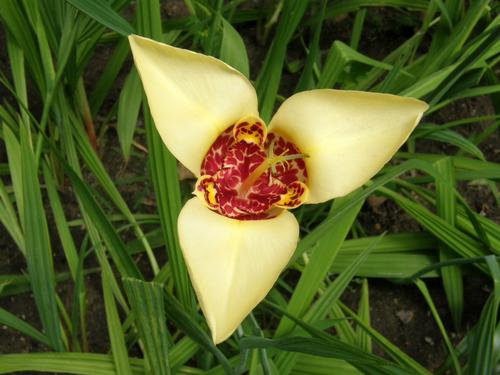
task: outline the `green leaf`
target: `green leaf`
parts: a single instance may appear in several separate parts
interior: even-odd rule
[[[290,337],[272,340],[263,338],[253,337],[247,337],[240,340],[240,349],[261,348],[275,348],[284,351],[309,354],[318,356],[342,359],[348,362],[353,366],[365,373],[374,374],[414,374],[380,358],[367,353],[353,346],[344,343],[332,337],[327,340],[320,338]]]
[[[135,218],[124,199],[121,195],[110,176],[107,172],[102,162],[90,144],[82,128],[77,126],[72,127],[73,135],[79,153],[85,164],[91,171],[100,184],[102,188],[115,205],[130,223],[139,241],[141,246],[146,252],[154,273],[158,273],[158,265],[152,250]]]
[[[256,89],[259,99],[260,111],[260,115],[266,123],[270,120],[278,91],[286,56],[286,48],[301,20],[309,4],[309,0],[301,1],[284,1],[283,7],[276,32],[256,81]]]
[[[166,312],[167,316],[173,324],[189,336],[189,337],[203,348],[211,353],[217,358],[221,365],[227,373],[232,373],[231,365],[225,356],[215,345],[204,329],[201,328],[196,319],[185,311],[182,305],[168,291],[164,290]]]
[[[370,326],[370,310],[369,297],[368,280],[364,279],[362,284],[359,304],[358,307],[358,315],[365,325]],[[358,326],[356,329],[356,338],[357,344],[360,348],[366,352],[371,353],[372,351],[372,347],[371,338],[368,333]]]
[[[45,344],[43,345],[51,346],[49,339],[43,334],[28,323],[12,314],[6,310],[0,307],[0,324],[4,325],[8,327],[30,337],[39,342]],[[0,296],[1,294],[1,284],[0,282]]]
[[[343,215],[332,221],[332,230],[316,244],[308,262],[304,269],[287,307],[287,311],[292,314],[300,317],[306,310],[312,301],[317,291],[335,259],[338,252],[362,205],[363,201],[361,201],[350,207]],[[279,337],[289,332],[293,327],[293,323],[285,318],[280,323],[275,332],[275,337]],[[347,197],[338,199],[332,207],[332,213],[336,212],[335,209],[344,201],[351,199]]]
[[[90,96],[89,105],[92,115],[95,116],[99,111],[105,99],[116,80],[122,66],[130,52],[128,40],[123,38],[116,46],[103,71],[95,85]]]
[[[23,184],[24,219],[22,224],[25,238],[27,268],[35,300],[45,332],[49,340],[51,347],[58,351],[64,351],[64,346],[62,341],[61,324],[57,308],[55,285],[55,279],[49,234],[40,187],[34,153],[30,143],[28,130],[21,126],[21,148],[21,161]]]
[[[427,230],[434,235],[456,253],[463,257],[467,258],[484,255],[484,250],[479,242],[461,232],[439,217],[435,215],[425,208],[420,205],[401,195],[396,193],[389,189],[381,187],[379,191],[390,197],[413,218]],[[483,264],[475,264],[478,268],[487,273],[487,271]]]
[[[89,188],[67,164],[65,168],[67,174],[72,183],[74,190],[87,214],[94,223],[121,275],[135,277],[140,277],[141,273],[131,257],[129,255],[123,242],[102,209],[93,196]]]
[[[496,364],[494,361],[494,349],[495,329],[497,322],[498,311],[500,302],[500,268],[496,259],[494,256],[488,256],[486,260],[494,281],[494,289],[483,309],[470,346],[468,368],[468,373],[476,375],[488,375],[494,373]]]
[[[408,277],[424,268],[432,265],[438,261],[437,257],[434,251],[417,252],[387,253],[378,254],[374,253],[370,254],[365,261],[356,272],[356,277],[384,278],[393,279],[399,279]],[[340,253],[337,257],[331,269],[332,273],[340,273],[353,262],[356,254],[344,254]],[[441,275],[435,270],[431,270],[422,277],[437,277]]]
[[[111,355],[84,353],[35,353],[33,354],[9,354],[0,356],[0,373],[5,374],[11,374],[19,371],[42,372],[53,372],[67,374],[98,375],[116,375],[116,371],[114,365]],[[134,374],[139,374],[143,373],[142,361],[135,360],[133,363]]]
[[[320,45],[319,47],[321,33],[323,24],[323,21],[327,0],[322,1],[319,21],[315,25],[311,25],[314,32],[313,36],[310,42],[304,67],[301,74],[298,82],[295,88],[294,92],[299,92],[301,91],[314,89],[316,86],[314,76],[314,68],[316,67],[316,63],[320,61]]]
[[[125,278],[123,281],[126,292],[132,308],[140,338],[144,345],[144,352],[147,365],[146,369],[148,374],[161,375],[170,375],[170,370],[168,359],[168,343],[167,339],[168,333],[165,320],[165,310],[163,300],[162,285],[154,282],[145,282],[137,279]]]
[[[142,91],[139,77],[135,68],[132,68],[126,79],[120,94],[118,105],[117,132],[120,145],[125,160],[128,160],[130,156],[130,150],[136,126],[142,99]]]
[[[455,182],[453,165],[450,158],[444,158],[434,164],[437,170],[440,174],[440,178],[436,180],[437,214],[451,225],[455,225],[456,212],[455,207],[456,204],[454,190]],[[441,270],[444,288],[446,293],[447,300],[451,311],[455,327],[457,331],[460,326],[464,306],[462,273],[459,267],[446,267]],[[440,249],[440,261],[444,261],[452,259],[455,257],[452,251],[445,244],[441,243],[439,247]]]
[[[456,146],[462,150],[476,157],[481,160],[486,160],[481,150],[471,141],[460,134],[454,131],[445,129],[441,129],[440,130],[441,126],[433,126],[428,124],[426,125],[420,125],[418,129],[414,133],[411,137],[416,137],[433,140],[450,144]]]
[[[356,12],[356,14],[353,25],[351,34],[350,43],[351,44],[349,44],[352,49],[357,50],[361,36],[366,16],[367,10],[366,8],[362,8]]]
[[[249,64],[247,52],[244,42],[240,35],[229,22],[222,18],[222,37],[219,58],[223,61],[234,68],[239,71],[249,79]]]
[[[344,43],[340,41],[334,41],[330,49],[320,76],[318,81],[317,88],[333,88],[334,84],[339,80],[346,66],[352,62],[356,62],[381,69],[386,70],[392,70],[392,65],[372,59],[360,53]]]
[[[455,350],[449,338],[445,328],[442,322],[438,312],[434,304],[431,296],[425,284],[422,280],[418,279],[415,283],[421,292],[425,299],[430,309],[436,323],[440,331],[453,363],[454,369],[456,375],[460,375],[462,373],[461,371],[460,364],[456,355]]]
[[[28,354],[4,354],[0,356],[0,374],[10,374],[21,371],[38,372],[53,372],[66,374],[93,375],[117,375],[112,356],[105,354],[83,353],[32,353]],[[133,374],[138,375],[144,374],[144,359],[130,358],[130,362]],[[177,374],[194,375],[204,373],[192,368],[181,368],[178,369]],[[175,362],[173,356],[170,358],[173,367],[179,366],[180,362]],[[178,346],[178,349],[185,350],[186,346]],[[178,343],[172,350],[173,351],[177,348]]]
[[[340,303],[341,308],[345,311],[348,316],[351,317],[358,326],[369,334],[375,342],[384,352],[398,363],[402,365],[406,368],[417,374],[426,374],[430,375],[430,372],[406,354],[382,335],[370,326],[365,324],[363,320],[346,306]]]
[[[435,172],[432,166],[427,163],[423,163],[419,160],[411,160],[392,168],[374,181],[368,187],[363,190],[359,190],[350,200],[344,202],[341,206],[337,208],[336,212],[322,222],[309,233],[301,239],[289,264],[291,264],[297,260],[303,252],[309,249],[313,246],[332,229],[332,223],[335,218],[344,214],[351,207],[362,201],[380,187],[387,183],[406,171],[413,169],[418,169],[427,172],[431,174]]]
[[[64,209],[58,194],[54,180],[47,164],[48,163],[42,162],[42,167],[46,189],[49,200],[51,206],[56,227],[59,237],[73,280],[76,280],[76,276],[78,264],[78,254],[64,213]]]
[[[360,254],[356,258],[349,266],[345,268],[329,286],[325,290],[304,316],[303,320],[310,324],[315,324],[324,319],[333,306],[337,301],[354,276],[358,268],[366,259],[368,255],[376,244],[383,236],[383,235],[379,237],[368,247]],[[281,374],[288,374],[294,364],[297,356],[289,353],[279,353],[276,358],[276,362]]]
[[[69,3],[95,20],[121,35],[126,36],[135,33],[133,27],[113,9],[107,1],[93,0],[65,0]]]
[[[111,352],[117,373],[127,375],[132,374],[132,370],[130,366],[124,335],[118,312],[111,288],[109,281],[108,282],[105,274],[101,275],[102,281],[102,288],[103,292],[107,324],[111,347]]]
[[[8,232],[23,255],[27,254],[26,253],[25,244],[25,240],[18,220],[16,212],[12,204],[11,199],[6,188],[0,179],[0,221]]]
[[[333,374],[352,375],[364,375],[361,372],[347,362],[336,358],[321,357],[305,354],[300,354],[293,369],[293,375],[329,375]]]
[[[11,129],[7,125],[6,123],[3,123],[3,134],[8,160],[9,170],[19,219],[17,219],[17,216],[14,212],[13,208],[9,210],[10,202],[10,199],[3,199],[5,207],[10,211],[11,216],[10,219],[6,216],[3,221],[5,226],[8,228],[11,235],[16,241],[16,243],[22,252],[25,253],[24,240],[22,237],[21,229],[18,220],[23,221],[24,212],[23,197],[23,182],[20,145],[18,139]],[[8,220],[11,224],[6,224]],[[8,198],[5,194],[4,198]],[[18,234],[13,233],[18,232]]]
[[[356,273],[357,270],[366,259],[376,245],[385,236],[383,234],[378,237],[360,254],[356,258],[349,266],[345,268],[326,289],[305,315],[303,320],[310,322],[314,322],[324,318],[331,307],[337,301]]]

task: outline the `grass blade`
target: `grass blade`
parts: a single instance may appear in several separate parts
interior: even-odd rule
[[[168,291],[164,290],[166,312],[167,316],[173,324],[189,336],[189,337],[203,348],[213,354],[216,359],[218,360],[225,372],[229,374],[232,373],[231,364],[225,356],[214,344],[212,340],[205,331],[200,326],[195,319],[184,310],[182,305]]]
[[[21,163],[22,167],[24,214],[23,227],[26,249],[26,257],[29,276],[35,300],[45,332],[52,348],[58,351],[64,351],[64,345],[62,341],[61,324],[57,308],[55,285],[55,277],[52,259],[52,253],[45,212],[41,192],[34,153],[30,142],[28,130],[21,126],[21,148]]]
[[[73,280],[76,280],[77,269],[78,265],[78,254],[65,216],[63,207],[57,191],[55,183],[47,163],[43,162],[42,167],[47,194],[51,206],[56,227],[59,237]]]
[[[109,3],[105,1],[93,0],[65,0],[69,3],[92,18],[114,31],[123,36],[127,36],[134,33],[133,27],[113,9]]]
[[[74,190],[87,214],[95,225],[120,273],[122,276],[140,277],[141,273],[127,251],[125,245],[92,194],[88,187],[69,166],[66,165],[66,172],[73,185]]]
[[[39,342],[45,344],[43,345],[51,346],[51,344],[47,337],[28,323],[12,314],[6,310],[0,307],[0,324],[4,325],[21,333],[30,337]]]
[[[103,292],[106,316],[106,320],[108,328],[108,332],[110,340],[111,352],[117,373],[119,374],[130,375],[132,372],[130,365],[124,336],[117,308],[109,281],[107,281],[106,275],[102,274],[102,288]]]
[[[383,235],[379,237],[368,247],[360,254],[356,258],[349,266],[345,268],[327,288],[314,304],[307,312],[304,316],[304,321],[311,324],[317,323],[325,317],[339,298],[354,276],[357,270],[366,258],[376,244],[383,236]],[[276,362],[281,374],[288,374],[293,366],[297,356],[290,353],[284,352],[278,354],[276,358]]]
[[[463,257],[467,258],[484,255],[484,250],[479,242],[462,233],[442,219],[432,213],[425,208],[407,198],[388,189],[382,187],[378,189],[385,195],[391,197],[394,201],[427,230],[434,235],[456,253]],[[481,264],[475,264],[478,268],[487,273],[487,269]]]
[[[145,282],[137,279],[123,278],[124,285],[135,319],[140,338],[144,345],[144,352],[146,360],[146,369],[147,373],[157,375],[170,375],[170,370],[168,359],[168,343],[167,339],[168,331],[166,327],[164,301],[162,290],[162,285],[154,282]]]
[[[128,39],[124,39],[118,43],[104,70],[96,83],[90,96],[89,105],[92,116],[95,116],[99,111],[105,99],[116,79],[125,60],[129,53]]]
[[[363,203],[362,201],[351,207],[343,215],[332,222],[333,228],[326,236],[317,243],[307,265],[304,269],[297,285],[287,307],[287,312],[300,317],[306,310],[312,301],[317,291],[335,259],[345,238],[349,231]],[[280,337],[293,329],[293,323],[289,320],[285,318],[278,326],[275,333],[275,337]],[[350,198],[346,198],[338,199],[332,207],[332,214],[342,201]]]
[[[314,69],[317,63],[320,59],[320,47],[319,45],[323,22],[324,15],[327,1],[322,1],[319,21],[312,27],[314,29],[314,33],[310,42],[304,67],[301,74],[298,82],[295,88],[294,92],[299,92],[301,91],[314,89],[316,86],[314,76]]]
[[[34,353],[32,354],[9,354],[0,356],[0,374],[11,374],[19,371],[42,372],[53,372],[65,374],[96,375],[117,375],[112,357],[105,354],[77,353]],[[144,374],[143,361],[135,359],[131,361],[134,375]]]
[[[290,262],[290,264],[296,261],[304,251],[308,250],[318,242],[328,231],[332,229],[332,223],[335,218],[344,214],[352,206],[365,199],[376,190],[382,186],[408,170],[417,169],[432,174],[436,173],[434,169],[429,163],[423,163],[419,160],[410,160],[389,170],[389,171],[372,183],[366,189],[358,191],[352,199],[343,203],[332,216],[329,217],[320,224],[311,232],[301,239]]]
[[[493,374],[495,370],[494,355],[494,349],[495,329],[497,322],[498,310],[500,302],[500,268],[497,261],[494,256],[488,256],[486,260],[494,281],[494,290],[483,309],[470,347],[468,367],[468,373],[476,375],[486,375]]]
[[[142,99],[141,85],[139,79],[136,69],[132,68],[127,77],[121,92],[118,104],[117,133],[122,152],[126,161],[130,158],[130,150],[136,126]]]
[[[378,332],[368,325],[365,324],[363,320],[346,306],[340,303],[341,308],[354,320],[357,325],[367,332],[381,349],[394,360],[417,374],[431,374],[426,369],[406,354]]]
[[[240,35],[228,21],[222,18],[222,38],[219,57],[220,59],[240,72],[247,77],[249,77],[249,64],[247,52],[244,42]]]
[[[278,90],[286,55],[286,50],[288,43],[292,37],[309,4],[308,0],[300,1],[285,1],[283,7],[276,33],[265,59],[263,66],[256,81],[256,89],[258,94],[260,106],[260,115],[265,122],[269,121],[274,107],[276,97]]]
[[[368,280],[364,279],[362,284],[361,291],[360,300],[358,308],[358,315],[365,325],[370,326],[370,312],[369,297]],[[371,337],[360,327],[356,327],[356,334],[357,344],[360,348],[366,352],[371,353],[372,349]]]
[[[441,177],[436,182],[437,214],[451,225],[454,226],[456,217],[454,188],[455,184],[453,165],[451,159],[444,158],[434,164]],[[459,328],[461,322],[464,304],[463,295],[463,287],[462,274],[459,267],[446,267],[441,270],[444,288],[454,323],[455,329]],[[439,247],[440,251],[440,261],[446,261],[454,258],[453,252],[445,244],[440,243]]]
[[[424,297],[430,309],[436,323],[437,324],[449,353],[452,360],[455,372],[458,375],[462,374],[459,362],[457,357],[455,353],[455,350],[449,338],[445,328],[440,318],[431,296],[425,284],[422,280],[419,279],[414,282]]]
[[[243,338],[240,342],[240,349],[260,348],[264,348],[268,349],[273,348],[288,352],[302,353],[325,357],[342,359],[348,362],[353,366],[365,373],[374,374],[414,374],[413,372],[409,372],[398,367],[378,357],[369,354],[355,347],[342,342],[332,337],[327,340],[319,338],[291,337],[272,340],[263,338],[253,337]]]

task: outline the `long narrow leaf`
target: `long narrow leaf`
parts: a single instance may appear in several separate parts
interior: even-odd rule
[[[148,373],[156,375],[170,375],[170,369],[168,361],[168,344],[167,337],[168,333],[165,320],[164,300],[162,290],[162,285],[152,282],[146,282],[139,280],[128,278],[123,279],[128,298],[130,302],[140,336],[143,343],[147,366],[146,369]]]
[[[26,257],[29,276],[35,300],[45,332],[53,349],[63,352],[64,346],[62,341],[61,324],[57,308],[55,285],[55,277],[52,259],[52,253],[46,218],[37,171],[34,152],[31,146],[28,131],[21,126],[21,158],[23,185],[24,216],[23,227],[26,244]]]
[[[455,225],[455,215],[456,217],[454,188],[455,183],[453,166],[450,158],[444,158],[434,164],[436,168],[440,173],[440,178],[436,180],[437,211],[438,215],[448,222],[451,225]],[[442,270],[443,285],[456,329],[460,326],[463,310],[464,301],[463,300],[463,284],[461,271],[459,267],[447,267]],[[440,261],[445,261],[453,258],[453,253],[445,244],[440,243]]]
[[[103,292],[106,316],[106,320],[108,327],[108,331],[111,347],[111,352],[116,369],[118,374],[130,375],[132,372],[130,365],[123,331],[115,301],[109,281],[106,280],[106,275],[102,275],[102,288]]]
[[[134,30],[130,24],[117,13],[115,11],[109,4],[110,3],[97,0],[65,0],[92,18],[120,34],[124,36],[134,33]]]

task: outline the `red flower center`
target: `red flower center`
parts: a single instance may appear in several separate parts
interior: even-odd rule
[[[296,145],[278,134],[271,133],[267,135],[266,127],[260,119],[246,117],[224,131],[211,146],[204,159],[201,166],[201,177],[198,179],[194,193],[211,209],[225,216],[242,220],[266,219],[275,216],[282,208],[295,208],[303,203],[307,195],[307,188],[305,184],[307,177],[306,165],[303,159],[306,155],[302,154]]]

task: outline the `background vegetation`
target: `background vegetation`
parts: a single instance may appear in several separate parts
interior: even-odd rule
[[[82,374],[223,374],[227,373],[280,374],[493,374],[500,358],[500,326],[496,325],[500,292],[499,165],[500,84],[498,78],[500,50],[498,3],[486,0],[227,1],[217,0],[164,1],[154,0],[0,0],[0,107],[0,221],[3,227],[0,256],[0,338],[0,374],[19,371]],[[292,262],[271,292],[227,342],[215,348],[196,304],[177,241],[176,218],[183,201],[189,197],[192,182],[164,147],[153,126],[138,76],[132,65],[126,35],[132,32],[221,58],[254,80],[265,121],[284,97],[301,90],[331,87],[392,93],[420,98],[431,104],[428,113],[405,146],[374,180],[350,195],[321,205],[301,207],[295,211],[303,232]],[[390,319],[391,311],[369,308],[394,290],[412,291],[415,305],[425,301],[428,313],[408,339],[429,325],[439,341],[428,350],[443,352],[436,362],[419,362],[407,353],[408,347],[382,335],[371,321]],[[478,311],[463,317],[469,303],[484,294]],[[389,279],[393,284],[380,284],[379,279]]]

